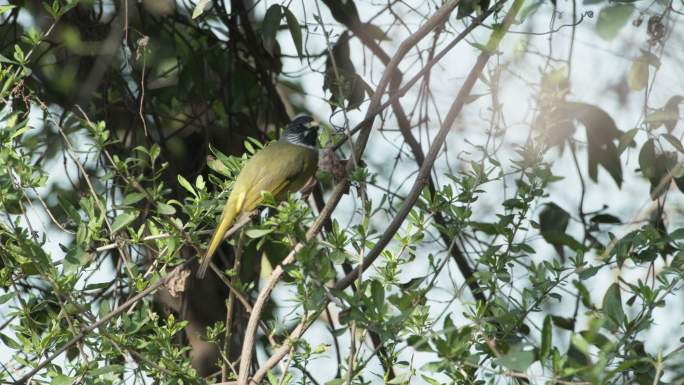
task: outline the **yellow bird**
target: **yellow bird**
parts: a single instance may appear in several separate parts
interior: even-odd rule
[[[279,140],[268,145],[256,153],[245,165],[238,176],[224,208],[219,224],[213,235],[206,254],[202,260],[197,273],[198,278],[203,278],[213,255],[235,219],[254,210],[262,202],[262,192],[268,192],[278,200],[284,200],[288,194],[300,190],[316,172],[318,160],[318,152],[316,145],[318,123],[308,116],[301,115],[296,117],[287,127]]]

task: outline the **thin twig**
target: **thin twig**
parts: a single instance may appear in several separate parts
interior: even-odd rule
[[[392,239],[414,206],[430,176],[432,167],[453,124],[466,102],[467,98],[477,79],[492,54],[488,51],[482,51],[477,61],[460,90],[445,119],[442,126],[428,152],[416,178],[412,188],[396,215],[387,227],[383,235],[365,257],[362,264],[358,266],[349,274],[336,283],[335,288],[339,290],[348,287],[359,274],[372,264]]]
[[[231,332],[233,320],[234,306],[237,291],[231,288],[229,294],[226,304],[227,309],[226,314],[225,331],[224,335],[223,352],[226,357],[230,358],[230,344]],[[237,276],[239,276],[245,232],[241,231],[237,246],[235,250],[235,257],[233,266],[233,270]],[[228,378],[228,362],[224,362],[221,369],[221,380],[225,382]],[[220,278],[223,274],[219,274]],[[229,284],[230,282],[225,283]]]
[[[461,41],[471,33],[476,27],[480,26],[483,20],[504,4],[508,0],[501,0],[492,7],[481,15],[476,18],[443,49],[431,60],[415,75],[402,87],[394,94],[390,96],[387,100],[373,111],[369,108],[370,113],[350,131],[351,136],[352,135],[371,126],[374,118],[394,102],[404,96],[413,85],[430,72],[433,66],[437,63],[452,49]],[[347,140],[347,136],[344,136],[330,148],[337,151]]]
[[[439,132],[433,142],[411,190],[401,208],[380,239],[366,257],[362,265],[358,266],[335,285],[335,290],[343,290],[351,284],[361,271],[368,267],[380,254],[392,238],[412,208],[419,196],[440,150],[456,118],[462,109],[477,79],[491,56],[495,51],[508,28],[516,16],[522,5],[523,0],[515,0],[511,8],[505,17],[502,29],[493,33],[488,44],[488,49],[482,51],[465,81],[445,118]],[[268,371],[280,361],[284,356],[288,354],[292,346],[288,344],[276,350],[273,354],[257,371],[251,380],[256,383],[260,383]],[[290,342],[300,338],[309,326],[309,320],[303,319],[295,328],[289,338]],[[243,368],[241,361],[240,375],[238,379],[238,385],[247,385],[247,371],[249,366]],[[246,333],[245,343],[252,342],[251,348],[243,344],[243,355],[241,359],[250,358],[254,342],[246,340],[251,336]],[[282,271],[282,265],[276,268],[268,284],[275,286],[274,277],[279,267]],[[302,247],[300,242],[286,259],[290,257]],[[257,304],[255,304],[255,310],[250,320],[257,314]],[[328,299],[321,305],[325,307],[328,303]],[[247,356],[244,355],[246,349],[250,349]],[[260,293],[260,297],[267,290],[265,289]],[[276,282],[279,277],[277,274]]]
[[[367,125],[363,127],[370,128],[377,113],[375,112],[380,105],[382,96],[392,77],[392,73],[399,64],[408,51],[430,32],[442,24],[459,4],[459,0],[452,0],[440,7],[426,23],[421,26],[418,30],[401,44],[395,55],[387,66],[371,101],[365,121]],[[269,280],[258,296],[247,324],[241,355],[238,381],[238,385],[247,385],[249,376],[249,370],[252,360],[252,353],[254,349],[256,340],[256,331],[263,307],[284,272],[283,267],[293,262],[296,255],[305,245],[301,242],[296,245],[285,259],[273,271]],[[341,182],[336,187],[327,205],[307,233],[306,241],[310,240],[319,232],[323,222],[336,206],[346,187],[346,182]],[[354,150],[354,156],[359,160],[365,149],[370,133],[370,129],[362,130]],[[354,164],[350,163],[347,167],[352,168]],[[355,277],[360,273],[356,271]]]
[[[209,264],[211,268],[216,274],[219,278],[229,289],[231,294],[235,295],[241,303],[245,309],[247,313],[252,313],[253,309],[248,300],[244,296],[243,294],[239,292],[225,276],[225,275],[213,262]]]
[[[249,223],[252,217],[256,211],[241,219],[237,222],[228,230],[224,236],[224,240],[226,239],[245,226]],[[152,235],[141,238],[140,241],[146,241],[162,239],[168,238],[173,236],[177,234],[165,233],[159,233],[161,234]],[[107,244],[99,247],[95,249],[96,252],[100,252],[116,248],[121,244],[114,241],[114,243]],[[194,233],[199,235],[212,234],[215,232],[215,229],[206,229]],[[130,242],[127,240],[122,240],[125,242]]]
[[[83,328],[80,333],[73,337],[58,349],[37,365],[17,381],[14,382],[15,385],[25,385],[29,379],[60,355],[68,350],[72,346],[84,338],[92,331],[107,323],[115,317],[144,298],[158,289],[191,263],[195,259],[193,257],[177,267],[170,273],[166,276],[131,298],[109,313],[96,322],[87,327]]]

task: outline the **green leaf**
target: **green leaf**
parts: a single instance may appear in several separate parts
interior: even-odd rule
[[[282,15],[281,14],[281,6],[277,4],[272,4],[268,9],[264,17],[261,30],[264,48],[271,53],[273,53],[276,41],[276,36],[280,23]]]
[[[640,128],[633,128],[624,133],[619,139],[618,152],[618,154],[622,154],[627,147],[630,146],[634,146],[634,138],[638,132]]]
[[[152,145],[149,151],[149,155],[152,163],[154,163],[160,154],[161,152],[160,146],[156,143]]]
[[[22,122],[22,123],[16,131],[14,131],[10,137],[10,140],[12,140],[20,136],[29,129],[29,127],[26,123],[25,125],[26,122]]]
[[[648,139],[644,144],[639,154],[639,158],[638,158],[640,169],[642,173],[646,178],[650,179],[654,177],[656,173],[656,161],[655,144],[653,139]]]
[[[553,324],[563,329],[568,330],[574,330],[574,322],[572,318],[569,318],[557,316],[551,316],[551,317]]]
[[[384,306],[385,298],[385,291],[383,286],[381,282],[375,280],[371,282],[371,293],[374,304],[376,309],[381,312]]]
[[[293,42],[296,48],[298,54],[301,59],[303,56],[303,41],[301,29],[300,25],[295,15],[287,8],[283,7],[282,9],[284,13]]]
[[[268,229],[250,229],[245,231],[245,235],[250,238],[254,239],[261,238],[266,235],[274,231],[274,229],[270,228],[266,228]]]
[[[17,293],[18,292],[9,292],[0,296],[0,305],[5,303],[7,302],[14,297]]]
[[[115,233],[120,230],[132,223],[138,216],[138,211],[128,212],[121,215],[117,216],[112,224],[112,233]]]
[[[684,193],[684,176],[680,177],[678,177],[674,178],[675,183],[680,191],[683,193]]]
[[[81,216],[75,208],[62,194],[58,194],[57,198],[59,203],[59,206],[62,207],[71,220],[77,223],[81,221]]]
[[[591,104],[578,102],[562,102],[559,107],[566,119],[575,119],[585,125],[588,145],[588,174],[592,180],[598,181],[598,165],[601,165],[611,176],[619,187],[622,181],[622,167],[620,162],[618,150],[613,141],[621,138],[623,134],[617,127],[613,118],[605,111],[597,106]]]
[[[7,12],[16,7],[16,5],[1,5],[0,8],[0,14],[6,13]]]
[[[421,378],[426,382],[431,385],[442,385],[442,382],[440,382],[434,379],[423,374],[421,374]]]
[[[578,274],[578,275],[581,280],[585,280],[594,276],[600,270],[600,266],[591,266],[581,270]]]
[[[678,228],[669,234],[669,238],[673,240],[675,240],[684,239],[684,228]]]
[[[225,176],[229,176],[230,175],[230,171],[228,168],[222,161],[212,157],[211,158],[207,160],[207,166],[214,171]]]
[[[586,341],[600,349],[607,345],[611,343],[609,339],[602,334],[596,332],[592,332],[588,330],[580,331],[580,334]]]
[[[0,333],[0,339],[8,348],[16,350],[21,349],[21,345],[17,342],[8,336],[3,333]]]
[[[172,206],[168,204],[162,202],[158,202],[156,206],[157,212],[162,215],[172,215],[176,213],[176,209]]]
[[[406,343],[417,351],[426,352],[434,352],[429,343],[429,339],[423,336],[415,335],[411,335],[406,339]]]
[[[206,183],[203,176],[201,174],[196,177],[195,184],[198,190],[203,191],[205,190],[206,184]]]
[[[670,180],[669,175],[676,166],[677,168],[677,153],[670,151],[664,151],[656,155],[652,173],[648,180],[651,182],[651,199],[656,199],[666,191],[670,186]]]
[[[649,76],[649,67],[653,66],[657,68],[660,66],[660,60],[656,56],[649,52],[642,50],[642,54],[640,57],[633,61],[628,76],[628,84],[629,88],[636,91],[645,89],[648,84]]]
[[[98,309],[98,315],[100,319],[104,318],[105,317],[110,313],[111,309],[111,304],[109,300],[105,299],[103,299],[100,303]]]
[[[609,214],[597,214],[590,219],[591,222],[597,223],[616,224],[620,224],[621,220],[617,217]]]
[[[540,360],[542,361],[548,356],[551,351],[552,347],[552,323],[551,316],[547,315],[544,320],[543,324],[542,333],[542,337],[540,351]]]
[[[199,0],[196,5],[193,11],[192,15],[192,19],[196,19],[198,17],[202,15],[206,8],[209,3],[209,0]]]
[[[654,111],[650,113],[644,118],[644,122],[649,124],[649,129],[655,129],[660,127],[660,126],[669,122],[678,120],[679,117],[678,110],[674,109],[664,109],[666,108]]]
[[[94,377],[113,372],[122,372],[126,369],[121,365],[109,365],[101,368],[99,368],[89,371],[89,375]]]
[[[568,225],[570,216],[566,211],[554,203],[547,203],[539,216],[540,233],[546,242],[554,246],[560,257],[565,257],[563,246],[567,246],[575,250],[581,249],[582,245],[572,237],[565,232]]]
[[[353,63],[350,57],[350,50],[349,41],[351,38],[348,32],[344,31],[340,36],[332,48],[332,56],[328,55],[326,62],[326,66],[323,85],[323,89],[330,91],[331,95],[330,102],[331,108],[345,107],[349,110],[358,108],[363,101],[365,92],[364,87],[365,83],[362,77],[357,74]]]
[[[116,281],[105,281],[107,282],[91,283],[86,285],[83,290],[87,291],[90,290],[97,290],[106,288],[110,287],[115,284],[113,283]]]
[[[499,364],[511,370],[519,372],[525,372],[527,369],[536,359],[534,351],[530,350],[522,350],[522,345],[517,345],[512,348],[508,353],[501,357],[496,360]]]
[[[681,142],[678,138],[670,134],[662,134],[661,136],[667,140],[675,149],[681,153],[684,153],[684,147]]]
[[[670,264],[670,267],[678,269],[680,269],[684,268],[684,250],[680,250],[675,255],[672,260]]]
[[[591,297],[589,291],[586,286],[579,281],[575,280],[574,279],[573,284],[578,290],[578,293],[580,296],[581,301],[583,305],[590,309],[593,309],[594,307],[591,301]]]
[[[71,385],[75,379],[76,378],[63,375],[58,375],[54,377],[53,376],[51,383],[51,385]]]
[[[625,314],[622,307],[621,292],[618,283],[613,283],[605,293],[602,304],[602,309],[604,313],[613,324],[613,329],[616,329],[625,320]]]
[[[634,10],[633,6],[625,4],[617,4],[604,7],[599,14],[596,26],[596,31],[601,38],[608,41],[613,39],[617,36],[619,32],[627,23]]]
[[[664,121],[664,125],[665,125],[668,132],[672,132],[676,126],[679,121],[679,105],[684,101],[684,97],[680,95],[675,95],[670,97],[663,108],[664,111],[671,113],[672,118]]]
[[[640,59],[634,60],[629,71],[627,79],[628,87],[632,90],[636,91],[643,90],[648,85],[649,75],[649,66],[647,62]]]
[[[478,222],[473,221],[469,224],[473,227],[473,229],[481,231],[489,235],[498,235],[501,231],[498,225],[494,223]]]
[[[136,203],[145,198],[145,194],[139,192],[135,192],[133,193],[127,194],[124,198],[122,204],[128,206],[128,205],[132,205]]]
[[[181,175],[179,174],[177,178],[180,185],[188,191],[194,196],[197,197],[197,194],[194,189],[191,183]]]
[[[65,269],[69,271],[73,271],[77,268],[84,265],[90,261],[90,256],[79,246],[75,246],[65,255],[64,262]]]

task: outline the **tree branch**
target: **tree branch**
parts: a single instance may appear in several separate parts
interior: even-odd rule
[[[366,129],[362,130],[354,150],[353,159],[360,159],[365,149],[376,112],[380,105],[382,96],[391,78],[392,74],[408,51],[431,31],[439,26],[444,22],[459,3],[459,0],[453,0],[441,6],[414,34],[402,42],[397,52],[387,66],[371,100],[366,117],[367,124]],[[273,271],[266,286],[260,292],[255,303],[245,331],[245,337],[241,354],[238,385],[247,385],[253,350],[255,345],[256,331],[263,307],[270,296],[271,292],[280,279],[284,271],[283,267],[293,262],[295,254],[303,248],[304,243],[299,242],[282,262]],[[331,215],[346,189],[347,182],[343,181],[336,186],[328,202],[315,222],[306,235],[306,242],[317,235],[320,230],[325,219]],[[350,170],[354,167],[353,162],[349,162],[348,166]]]
[[[18,380],[13,383],[16,385],[22,385],[27,384],[30,379],[39,371],[60,355],[66,351],[72,346],[88,335],[92,331],[107,323],[112,319],[126,310],[144,298],[158,289],[191,263],[195,258],[193,257],[177,267],[170,273],[166,276],[131,298],[109,313],[96,322],[87,327],[82,329],[80,333],[75,336],[37,365],[26,374]]]
[[[356,13],[347,12],[347,8],[332,0],[323,0],[337,20],[353,32],[362,42],[384,65],[388,66],[391,60],[389,56],[375,40],[367,34],[363,24]],[[410,123],[398,97],[388,101],[391,105],[395,115],[400,132],[414,155],[416,162],[420,168],[424,162],[425,157],[421,146],[411,131]],[[451,249],[451,254],[473,295],[478,301],[486,301],[478,284],[473,278],[473,270],[462,251],[455,245]],[[402,94],[397,92],[404,74],[397,68],[394,72],[389,86],[389,95]],[[489,16],[506,1],[502,0],[492,7],[487,9],[480,16],[478,21],[469,24],[474,27]],[[446,228],[446,221],[442,214],[438,212],[434,215],[435,222],[441,226]],[[427,185],[432,196],[436,191],[436,185],[428,173]],[[452,242],[448,235],[440,231],[440,236],[447,245]],[[429,71],[432,67],[432,61],[425,66]],[[454,41],[447,49],[454,46]],[[465,31],[471,31],[468,27]],[[461,40],[457,38],[456,42]],[[466,36],[462,34],[458,36]]]
[[[481,22],[502,6],[508,0],[501,0],[479,16],[474,18],[471,23],[460,33],[443,49],[436,55],[402,87],[398,91],[392,95],[374,111],[369,108],[370,113],[350,131],[350,135],[355,134],[362,130],[366,129],[373,121],[376,115],[383,111],[395,101],[399,99],[408,92],[409,89],[419,80],[429,73],[434,65],[439,62],[442,58],[462,40],[466,37],[477,27],[481,25]],[[349,139],[346,135],[331,147],[332,150],[337,150]]]
[[[432,167],[455,120],[461,111],[477,79],[492,54],[483,50],[470,72],[450,109],[421,166],[415,181],[410,191],[396,215],[387,227],[383,235],[364,259],[362,265],[358,266],[349,274],[336,283],[335,289],[342,290],[349,286],[356,277],[364,270],[371,265],[389,243],[410,212],[427,182],[431,173]]]
[[[364,259],[363,264],[335,284],[335,290],[343,290],[349,286],[362,270],[370,266],[393,237],[401,224],[412,208],[420,194],[438,154],[456,118],[461,111],[477,79],[508,29],[521,7],[523,0],[516,0],[506,16],[501,30],[493,34],[487,46],[487,50],[482,51],[460,90],[445,119],[421,167],[410,193],[399,211],[384,233],[381,239]],[[258,370],[251,380],[259,384],[270,369],[276,365],[291,349],[293,345],[287,344],[277,349],[274,353]],[[289,340],[294,341],[301,337],[309,325],[309,319],[304,319],[298,324],[290,335]],[[325,307],[330,301],[326,299],[321,306]],[[243,384],[238,380],[239,385],[247,385],[246,380]],[[240,375],[244,376],[241,368]]]

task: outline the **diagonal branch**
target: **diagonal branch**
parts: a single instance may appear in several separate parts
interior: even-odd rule
[[[401,208],[384,233],[382,237],[364,259],[362,265],[358,266],[334,285],[336,290],[343,290],[353,283],[360,273],[372,264],[392,238],[403,222],[418,198],[426,182],[426,177],[430,172],[439,151],[453,122],[465,103],[466,98],[489,57],[483,54],[479,58],[454,103],[438,135],[432,145],[415,181],[411,192],[404,202]],[[292,347],[289,343],[278,348],[274,353],[253,376],[252,381],[259,384],[268,371],[287,354]],[[305,319],[295,327],[287,340],[293,341],[301,337],[309,325],[309,320]],[[294,251],[285,259],[292,257],[302,247],[298,244]],[[321,306],[325,307],[330,301],[326,299]],[[248,383],[239,383],[240,385]]]
[[[360,124],[360,134],[354,150],[354,155],[356,159],[360,159],[365,149],[376,113],[374,111],[378,109],[383,95],[390,82],[395,75],[399,64],[406,54],[426,36],[430,32],[440,27],[448,19],[449,15],[453,12],[460,2],[459,0],[452,0],[442,5],[420,28],[401,43],[397,51],[387,65],[371,100],[366,117]]]
[[[80,333],[76,335],[32,369],[26,374],[18,380],[13,383],[16,385],[24,385],[38,372],[60,355],[66,351],[72,346],[87,336],[91,332],[101,326],[106,324],[115,317],[122,313],[148,295],[156,291],[182,270],[193,262],[195,258],[191,258],[182,264],[178,266],[170,273],[166,276],[131,298],[103,317],[98,321],[82,329]]]
[[[358,266],[349,274],[336,283],[335,289],[342,290],[349,286],[356,277],[373,263],[392,239],[412,209],[428,181],[435,161],[456,118],[460,113],[477,79],[492,54],[485,50],[480,55],[460,90],[428,152],[420,168],[411,190],[396,215],[387,227],[383,235],[364,259],[362,265]]]
[[[365,26],[358,17],[358,13],[346,11],[349,8],[334,0],[323,0],[337,20],[351,30],[372,53],[387,67],[392,59],[366,31]],[[419,167],[424,163],[425,157],[421,146],[411,131],[410,122],[398,98],[392,98],[390,102],[396,118],[399,129],[405,141],[409,146]],[[473,275],[473,270],[462,251],[455,245],[449,249],[452,256],[476,300],[485,302],[485,298]],[[393,72],[389,87],[390,95],[396,95],[404,74],[397,68]],[[506,1],[502,0],[492,7],[485,10],[477,22],[472,22],[472,26],[478,25],[480,21],[488,17]],[[435,222],[442,227],[446,227],[446,221],[442,213],[438,212],[434,215]],[[432,196],[436,191],[436,186],[431,176],[428,174],[427,185]],[[450,236],[441,230],[440,235],[445,244],[451,244]],[[429,64],[426,68],[431,69]]]
[[[335,285],[335,290],[344,290],[353,282],[361,271],[372,264],[396,233],[417,200],[430,174],[433,165],[456,118],[461,111],[477,79],[480,75],[489,59],[498,47],[500,42],[522,6],[523,0],[515,0],[506,16],[501,29],[492,34],[486,50],[482,51],[461,88],[427,154],[409,195],[399,211],[384,233],[380,240],[364,259],[362,264]],[[253,382],[260,383],[271,368],[275,366],[292,348],[292,344],[284,344],[261,366],[252,378]],[[294,329],[290,335],[289,340],[294,341],[301,337],[308,327],[313,316],[302,320]],[[324,307],[328,305],[330,299],[326,299],[320,306]],[[244,375],[241,369],[240,376]],[[240,385],[245,384],[238,381]]]
[[[372,113],[367,113],[365,118],[350,130],[350,135],[355,134],[371,125],[376,115],[383,111],[395,101],[399,99],[407,93],[418,80],[425,77],[431,70],[433,66],[437,63],[452,49],[461,41],[466,37],[477,27],[481,25],[484,20],[494,12],[502,7],[507,0],[501,0],[492,7],[477,17],[473,18],[472,22],[460,33],[453,39],[419,71],[395,93],[389,96],[388,100],[377,107],[375,111],[368,109]],[[348,140],[348,136],[346,136],[330,147],[333,150],[337,150]]]
[[[460,0],[451,0],[439,8],[427,22],[401,44],[397,52],[388,65],[376,89],[364,120],[366,124],[365,129],[361,131],[359,138],[354,149],[354,159],[360,159],[365,149],[370,133],[371,128],[383,95],[394,72],[405,55],[430,32],[441,25],[448,17],[458,4]],[[267,284],[261,291],[256,300],[245,331],[245,338],[242,348],[238,381],[238,385],[247,385],[253,352],[255,345],[257,325],[261,317],[261,312],[273,289],[280,279],[284,271],[283,267],[293,262],[295,256],[303,247],[305,243],[299,242],[282,262],[272,273]],[[306,235],[307,242],[318,234],[326,218],[330,216],[346,190],[347,182],[343,181],[336,186],[328,202]],[[349,170],[354,167],[351,161],[348,166]]]

